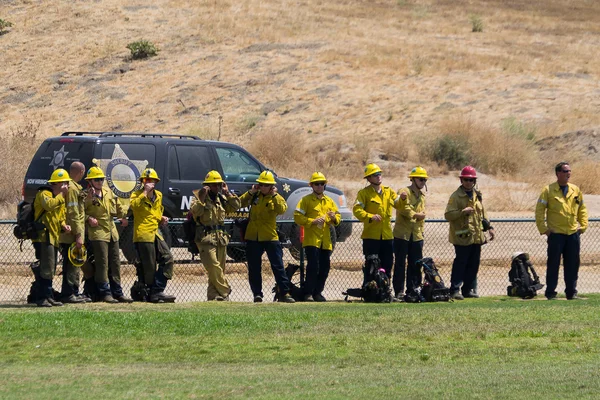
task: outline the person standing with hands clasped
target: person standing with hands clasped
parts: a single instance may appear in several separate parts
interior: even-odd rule
[[[229,236],[224,229],[224,221],[227,213],[232,213],[240,208],[240,199],[229,191],[226,183],[217,171],[209,171],[205,178],[203,188],[193,191],[194,197],[190,206],[193,217],[197,224],[195,240],[202,262],[208,273],[208,281],[207,296],[208,300],[228,301],[231,288],[224,275],[224,271],[226,259],[226,249],[229,242]]]
[[[332,250],[332,245],[330,227],[339,225],[341,217],[334,200],[324,194],[327,181],[324,175],[320,172],[314,172],[311,177],[309,184],[314,192],[305,196],[300,200],[294,213],[294,219],[297,224],[305,228],[303,246],[307,259],[307,270],[304,291],[304,300],[322,302],[327,301],[322,293],[330,270],[330,258]]]
[[[363,253],[365,258],[370,255],[378,255],[382,268],[385,269],[388,278],[391,278],[391,274],[393,262],[393,235],[391,225],[391,220],[394,208],[398,207],[399,200],[395,191],[388,187],[382,185],[382,170],[374,163],[366,165],[364,172],[364,177],[367,181],[369,185],[362,189],[358,192],[356,201],[353,207],[353,215],[363,223],[364,229],[361,237],[363,241]]]
[[[150,294],[148,300],[154,303],[174,302],[176,297],[164,293],[167,283],[173,276],[173,258],[168,246],[159,230],[159,225],[168,225],[168,218],[162,215],[164,210],[162,202],[162,193],[154,188],[160,180],[155,170],[147,167],[140,176],[143,187],[131,194],[130,207],[133,213],[134,227],[134,236],[133,241],[139,257],[139,274]]]
[[[284,213],[287,209],[287,204],[285,199],[277,193],[276,183],[272,171],[263,171],[259,176],[255,185],[240,197],[241,207],[249,207],[249,222],[245,231],[246,251],[249,274],[249,282],[254,298],[254,302],[263,302],[262,281],[262,255],[266,251],[278,288],[278,300],[289,303],[296,303],[290,294],[290,282],[285,271],[283,263],[283,250],[278,236],[276,224],[276,217]]]
[[[550,300],[555,299],[557,295],[556,288],[558,283],[558,279],[561,255],[563,259],[564,271],[565,293],[568,300],[579,299],[577,289],[578,272],[580,265],[580,235],[584,233],[588,226],[588,215],[581,190],[576,186],[569,183],[571,172],[570,164],[566,162],[560,162],[555,166],[556,182],[544,187],[538,200],[535,213],[536,224],[540,234],[547,236],[548,247],[547,252],[547,271],[545,297]]]
[[[406,275],[406,293],[411,295],[421,284],[422,278],[420,269],[416,266],[416,261],[423,258],[425,207],[425,194],[421,191],[426,185],[428,175],[424,168],[417,166],[411,170],[409,177],[411,185],[397,191],[400,199],[399,206],[396,211],[396,222],[394,228],[394,245],[395,261],[393,283],[396,301],[403,299],[404,284]],[[408,268],[405,267],[408,257]]]
[[[477,287],[477,275],[480,265],[481,247],[486,241],[485,231],[489,232],[491,242],[495,237],[495,231],[489,224],[482,201],[482,193],[475,188],[477,177],[476,170],[471,166],[466,166],[461,170],[460,177],[461,186],[450,196],[445,213],[445,218],[450,222],[449,241],[454,245],[456,255],[453,263],[451,277],[451,296],[457,300],[462,300],[466,297],[478,298]]]

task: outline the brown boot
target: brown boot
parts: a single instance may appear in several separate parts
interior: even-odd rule
[[[133,299],[127,297],[123,295],[118,296],[114,297],[119,303],[133,303]]]
[[[112,295],[108,294],[100,298],[99,301],[102,302],[113,304],[115,304],[119,302],[119,301],[112,297]]]

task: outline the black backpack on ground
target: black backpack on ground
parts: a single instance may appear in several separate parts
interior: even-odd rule
[[[424,301],[428,302],[451,301],[450,289],[445,284],[432,258],[427,257],[421,259],[416,262],[417,266],[423,270],[424,278],[420,294]]]
[[[285,270],[287,276],[289,281],[289,285],[290,289],[289,292],[293,299],[298,302],[304,301],[304,274],[300,269],[300,265],[296,264],[289,263]],[[277,283],[272,290],[274,294],[274,301],[278,301],[282,299],[279,290]],[[298,279],[294,276],[298,274]],[[300,271],[300,273],[296,274],[296,273]]]
[[[183,228],[186,240],[188,241],[188,251],[194,255],[199,254],[199,250],[195,242],[196,230],[197,225],[194,219],[191,211],[188,211],[185,221],[183,223]]]
[[[544,285],[540,283],[539,277],[534,269],[527,253],[519,253],[513,257],[509,274],[509,278],[510,284],[507,288],[507,292],[508,296],[520,297],[524,299],[530,299],[536,296],[538,290],[542,289]]]
[[[34,219],[35,212],[33,204],[22,200],[17,207],[17,212],[16,225],[14,226],[13,233],[16,238],[19,239],[22,251],[22,244],[24,240],[28,240],[37,239],[39,230],[44,229],[43,223],[40,222],[45,212],[41,213],[37,220]],[[38,189],[38,192],[44,190],[52,191],[49,187],[43,186]]]
[[[378,255],[367,255],[364,267],[363,265],[364,282],[362,288],[357,288],[349,289],[342,294],[347,295],[345,299],[347,302],[349,296],[362,298],[364,302],[385,303],[390,303],[392,299],[390,280],[385,271],[382,267]]]

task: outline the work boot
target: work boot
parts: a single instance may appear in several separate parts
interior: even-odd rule
[[[263,301],[263,297],[259,295],[255,295],[257,296],[254,296],[254,303],[262,303]]]
[[[118,302],[118,300],[114,299],[112,295],[108,294],[101,297],[100,297],[99,301],[102,302],[113,304],[119,303]]]
[[[404,302],[404,295],[402,293],[398,293],[392,298],[392,302]]]
[[[47,298],[43,298],[45,299],[39,300],[36,303],[36,305],[39,307],[52,307],[52,303],[51,305]]]
[[[55,300],[52,298],[48,298],[46,299],[51,306],[56,307],[63,306],[63,303]]]
[[[472,290],[467,293],[463,295],[466,298],[478,298],[480,297],[476,291]]]
[[[60,298],[61,302],[67,304],[67,303],[74,304],[78,304],[85,303],[85,300],[81,299],[81,298],[76,296],[73,294],[70,295],[65,297]]]
[[[161,292],[156,292],[150,295],[150,302],[155,303],[171,303],[175,302],[176,298],[175,296],[165,294],[163,291],[159,291]]]
[[[287,303],[295,303],[295,301],[292,296],[288,293],[286,293],[283,297],[281,301]]]
[[[314,302],[315,300],[312,295],[308,294],[304,296],[304,301],[307,302]]]
[[[464,296],[459,292],[458,291],[451,293],[451,295],[452,299],[457,300],[464,300]]]
[[[325,302],[327,301],[325,297],[320,293],[313,296],[315,302]]]
[[[92,302],[92,300],[87,294],[83,293],[76,296],[77,297],[83,300],[83,302],[88,303]]]
[[[121,295],[115,296],[113,296],[115,300],[116,300],[120,303],[133,303],[133,299],[127,297],[122,294]]]
[[[214,300],[219,301],[229,301],[229,297],[228,295],[226,296],[217,295],[214,299]]]

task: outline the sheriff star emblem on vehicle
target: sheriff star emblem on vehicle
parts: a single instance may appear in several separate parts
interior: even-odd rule
[[[131,160],[117,143],[115,146],[111,159],[93,159],[94,164],[98,165],[105,172],[106,178],[105,183],[113,192],[117,196],[121,198],[129,198],[132,192],[140,186],[139,180],[141,171],[145,169],[148,164],[148,160]]]
[[[54,151],[54,155],[52,159],[50,164],[53,168],[53,170],[55,170],[59,167],[64,167],[64,163],[66,156],[66,155],[70,153],[65,151],[64,144],[58,151]]]
[[[291,190],[291,188],[289,184],[285,183],[284,185],[283,183],[283,191],[287,193],[289,193]]]

